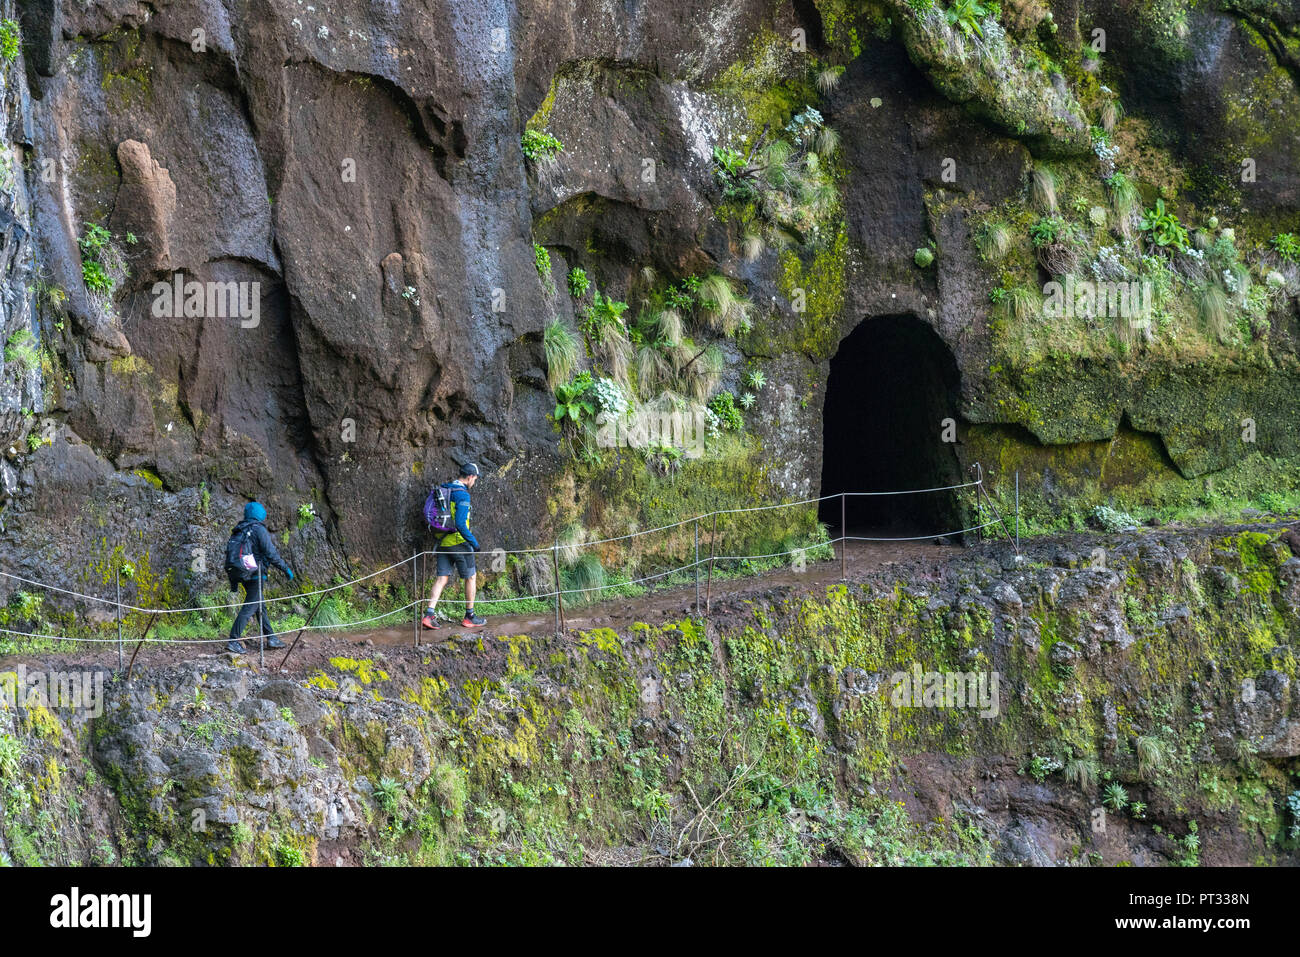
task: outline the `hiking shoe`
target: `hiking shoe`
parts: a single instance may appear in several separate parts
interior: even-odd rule
[[[246,650],[243,644],[240,641],[232,640],[227,643],[227,650],[232,653],[237,654],[243,654]]]
[[[469,613],[462,619],[461,626],[469,628],[483,627],[486,623],[486,619],[474,613]]]
[[[286,647],[284,643],[276,636],[271,636],[264,646],[269,649],[280,649]]]
[[[433,630],[437,629],[440,626],[440,622],[436,614],[426,613],[421,620],[421,624],[424,629]]]

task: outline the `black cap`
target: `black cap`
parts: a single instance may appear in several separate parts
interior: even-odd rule
[[[477,476],[480,474],[479,469],[475,463],[471,462],[467,462],[461,465],[459,473],[461,477]]]

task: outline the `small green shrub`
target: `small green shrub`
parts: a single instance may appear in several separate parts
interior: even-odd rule
[[[620,330],[624,328],[623,314],[628,307],[627,303],[615,300],[598,292],[594,294],[593,303],[585,311],[581,321],[583,332],[593,339],[599,338],[604,329],[611,326]]]
[[[301,851],[295,847],[279,843],[274,849],[274,854],[276,865],[282,867],[301,867],[305,865],[305,861]]]
[[[11,63],[16,59],[20,52],[21,44],[20,28],[18,23],[12,19],[7,18],[0,22],[0,56],[6,64]]]
[[[590,282],[585,270],[579,267],[573,267],[568,274],[568,285],[571,295],[575,298],[581,298],[586,292],[589,287]]]
[[[525,156],[530,160],[535,161],[552,159],[563,150],[563,144],[555,137],[543,131],[530,129],[525,131],[521,138],[521,148]]]
[[[1300,238],[1291,233],[1280,233],[1271,240],[1272,249],[1284,260],[1291,263],[1300,262]]]
[[[83,261],[83,279],[88,289],[99,292],[110,292],[115,284],[102,265],[93,261]]]
[[[1061,762],[1055,759],[1039,755],[1035,755],[1020,772],[1027,773],[1037,782],[1041,783],[1053,773],[1062,770],[1063,766]]]
[[[111,292],[116,283],[113,275],[114,271],[119,271],[126,276],[126,270],[120,252],[112,241],[111,233],[105,228],[96,224],[87,223],[85,233],[79,238],[78,243],[81,252],[83,279],[88,289],[97,292],[106,293]]]
[[[1139,524],[1137,519],[1128,513],[1105,505],[1097,505],[1091,512],[1092,519],[1100,528],[1109,533],[1116,533],[1125,529],[1133,527]]]
[[[36,368],[39,362],[39,356],[35,337],[29,329],[23,328],[14,332],[9,338],[5,346],[3,354],[6,365],[16,365],[24,373]]]
[[[743,429],[743,419],[741,411],[737,408],[734,395],[728,391],[724,391],[717,394],[710,402],[708,408],[718,417],[723,428],[730,431],[739,431]]]
[[[373,795],[377,804],[387,813],[391,815],[396,811],[402,794],[401,784],[393,778],[385,776],[374,784]]]
[[[715,146],[713,150],[714,172],[715,177],[723,188],[723,200],[746,201],[756,195],[755,182],[757,171],[748,165],[743,154],[736,150],[727,147]]]
[[[1067,224],[1061,216],[1042,216],[1029,230],[1029,235],[1035,248],[1040,248],[1057,243],[1066,234]]]
[[[21,759],[25,750],[24,742],[20,739],[6,734],[0,734],[0,780],[9,781],[14,781],[19,775]]]
[[[1166,209],[1164,199],[1157,199],[1155,208],[1146,210],[1139,228],[1148,234],[1151,241],[1161,248],[1170,248],[1184,252],[1188,246],[1189,237],[1186,229],[1181,223],[1176,214]]]
[[[917,266],[921,268],[926,268],[932,264],[935,258],[933,250],[927,247],[921,247],[916,250],[914,256],[914,261]]]
[[[535,264],[539,277],[546,288],[550,291],[554,289],[551,273],[551,261],[548,252],[544,246],[534,243]]]
[[[596,411],[593,399],[589,394],[593,384],[590,373],[583,372],[570,382],[556,385],[554,390],[557,403],[552,417],[557,423],[574,427],[578,426],[584,418],[594,416]]]

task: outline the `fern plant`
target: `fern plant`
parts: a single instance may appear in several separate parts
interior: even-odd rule
[[[976,0],[954,0],[953,4],[945,10],[945,17],[949,25],[957,28],[968,38],[972,36],[983,38],[982,20],[989,15],[989,10]]]

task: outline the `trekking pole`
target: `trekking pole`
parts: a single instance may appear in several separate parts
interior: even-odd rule
[[[116,617],[118,642],[119,674],[123,672],[124,664],[123,658],[122,611],[120,577],[120,567],[115,570],[116,582]]]
[[[699,566],[699,521],[697,517],[694,523],[694,573],[696,597],[695,608],[697,618],[700,614],[701,602]]]
[[[712,518],[712,530],[710,538],[710,554],[706,587],[705,608],[705,612],[706,616],[711,612],[711,585],[716,549],[717,521],[717,512],[715,508]]]
[[[847,581],[847,544],[848,540],[846,518],[846,492],[841,492],[841,563],[842,581]]]
[[[418,549],[412,555],[413,599],[414,608],[413,631],[413,647],[419,648],[421,616],[420,611],[419,554]]]
[[[265,594],[266,582],[262,575],[262,570],[259,562],[257,570],[259,591],[258,607],[257,611],[259,634],[259,672],[264,671],[264,656],[266,632],[264,600]]]
[[[1008,539],[1013,545],[1018,556],[1020,553],[1020,548],[1018,538],[1013,539],[1011,531],[991,497],[982,484],[980,489],[984,496],[990,510],[996,520],[1001,526]]]
[[[314,619],[318,611],[328,594],[328,591],[322,591],[304,624],[297,632],[277,670],[283,672],[285,664],[293,651],[304,632]]]

